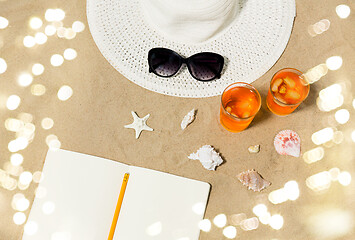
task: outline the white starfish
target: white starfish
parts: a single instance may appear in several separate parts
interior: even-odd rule
[[[142,118],[139,118],[137,114],[133,111],[131,111],[131,113],[134,119],[133,123],[123,126],[126,128],[131,128],[135,130],[136,134],[136,139],[138,139],[140,135],[140,134],[143,130],[152,131],[154,130],[148,126],[147,126],[146,122],[150,115],[151,114],[149,114]]]

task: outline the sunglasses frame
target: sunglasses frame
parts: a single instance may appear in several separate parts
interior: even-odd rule
[[[158,76],[160,77],[167,78],[172,77],[178,73],[184,63],[186,65],[191,76],[195,79],[199,81],[206,82],[211,81],[215,79],[219,79],[221,77],[221,73],[223,69],[224,65],[224,57],[216,53],[210,52],[201,52],[193,55],[187,58],[185,58],[180,55],[174,51],[170,49],[164,48],[152,48],[148,53],[148,55],[149,73],[153,73]],[[218,73],[212,78],[207,80],[202,80],[195,77],[192,73],[192,71],[190,67],[191,61],[192,58],[206,53],[209,54],[213,55],[217,57],[218,61],[220,61],[222,66]],[[170,52],[174,56],[178,57],[179,61],[179,66],[176,72],[168,76],[164,76],[159,74],[153,69],[151,61],[151,54],[152,56],[154,50],[162,50]]]

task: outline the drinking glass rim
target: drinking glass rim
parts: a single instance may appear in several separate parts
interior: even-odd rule
[[[273,80],[275,76],[275,75],[284,70],[292,70],[298,72],[297,74],[300,73],[299,75],[307,84],[307,81],[304,76],[304,73],[299,70],[295,68],[284,68],[279,70],[275,73],[274,73],[270,81],[269,88],[269,90],[274,100],[276,100],[276,102],[282,105],[291,106],[296,106],[303,102],[308,96],[310,91],[310,84],[305,85],[308,86],[308,90],[307,94],[302,101],[299,102],[295,104],[289,104],[281,102],[279,99],[277,99],[273,92],[271,88],[271,83]]]
[[[221,104],[224,111],[225,112],[226,112],[228,116],[232,117],[233,119],[242,120],[247,120],[253,117],[257,114],[261,107],[261,97],[258,91],[255,87],[250,84],[242,82],[236,82],[227,86],[224,90],[221,95]],[[246,118],[241,118],[233,115],[227,111],[226,110],[224,104],[223,106],[223,101],[222,99],[225,92],[229,87],[233,86],[234,85],[242,85],[246,86],[250,89],[255,93],[256,93],[257,97],[259,101],[259,106],[256,112],[252,115]]]

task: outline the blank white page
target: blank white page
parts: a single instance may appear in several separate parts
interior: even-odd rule
[[[101,158],[68,151],[62,150],[48,151],[43,170],[44,179],[38,186],[47,193],[43,198],[35,198],[28,220],[31,230],[37,230],[31,235],[24,233],[23,240],[52,240],[56,239],[85,240],[96,240],[107,239],[115,210],[124,174],[129,168],[127,165]]]
[[[206,183],[148,169],[130,166],[130,174],[115,233],[113,240],[198,240],[200,231],[198,225],[203,218],[204,213],[209,193],[210,185]]]

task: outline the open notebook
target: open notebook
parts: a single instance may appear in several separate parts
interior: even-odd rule
[[[27,223],[34,228],[28,233],[24,233],[23,240],[106,240],[109,233],[121,186],[124,174],[128,171],[130,174],[113,240],[197,240],[199,236],[198,223],[203,217],[210,188],[210,184],[153,170],[132,166],[101,158],[64,150],[48,151],[43,170],[43,179],[39,185],[39,189],[47,194],[35,198]]]

